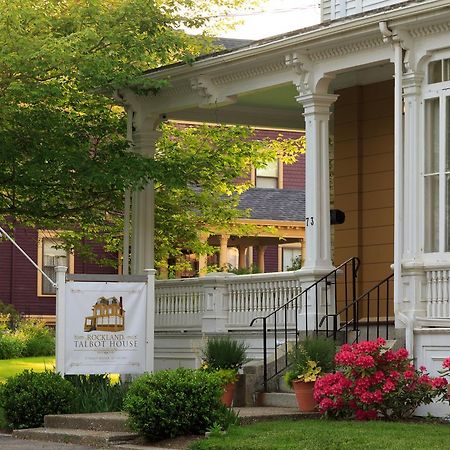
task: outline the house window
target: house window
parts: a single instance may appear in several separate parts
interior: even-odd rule
[[[257,168],[255,172],[255,186],[258,188],[280,188],[280,176],[279,178],[280,170],[280,165],[278,160],[268,163],[264,168]]]
[[[61,244],[61,240],[54,237],[52,237],[52,233],[46,232],[39,232],[38,249],[38,264],[41,269],[51,280],[56,281],[56,273],[55,268],[59,265],[64,265],[68,267],[68,272],[73,272],[73,255],[69,254],[66,250],[57,247]],[[55,288],[48,279],[38,272],[38,296],[55,296],[56,292]]]
[[[438,60],[430,62],[428,69],[428,80],[429,84],[439,83],[441,82],[450,81],[450,58],[445,58],[447,59]]]
[[[430,85],[441,83],[438,87],[431,86],[425,93],[425,159],[424,164],[425,214],[425,232],[424,249],[426,253],[437,252],[450,252],[450,246],[450,137],[450,58],[431,62],[428,68],[428,81]]]
[[[239,252],[238,248],[234,247],[228,247],[227,250],[227,261],[228,265],[232,268],[238,268],[239,264]]]
[[[301,248],[299,247],[282,247],[282,271],[286,271],[293,268],[294,264],[298,263],[299,259],[301,259]]]

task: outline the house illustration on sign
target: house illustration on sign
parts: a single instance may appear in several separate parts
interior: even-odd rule
[[[125,312],[123,308],[123,301],[121,296],[119,301],[116,297],[100,297],[92,308],[93,315],[85,317],[84,330],[85,332],[98,331],[107,331],[111,332],[124,331],[125,325]]]

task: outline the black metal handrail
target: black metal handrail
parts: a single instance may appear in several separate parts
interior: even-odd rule
[[[370,337],[375,338],[382,337],[389,340],[389,310],[392,291],[390,283],[395,274],[391,274],[364,293],[351,303],[347,305],[335,314],[329,314],[324,316],[319,325],[320,327],[327,318],[332,317],[333,327],[332,335],[334,340],[336,340],[338,332],[344,331],[344,342],[348,343],[349,330],[356,331],[355,342],[359,342],[361,328],[365,326],[365,337],[368,341]],[[371,323],[375,326],[376,336],[370,336]],[[381,307],[384,302],[385,310],[384,320],[382,320]],[[338,327],[338,319],[344,318],[343,323]],[[375,315],[371,315],[373,309],[371,306],[375,307]],[[385,326],[383,336],[382,334],[381,325]],[[366,312],[366,318],[359,317]],[[371,317],[375,318],[375,323],[371,322]],[[326,336],[330,337],[328,331]],[[384,299],[380,296],[384,294]],[[364,312],[364,306],[366,307]]]
[[[264,390],[267,391],[268,382],[279,375],[289,366],[288,357],[288,338],[292,335],[292,340],[297,346],[299,339],[299,332],[298,321],[299,305],[305,305],[305,335],[312,333],[318,334],[321,313],[319,311],[319,289],[324,289],[325,316],[329,316],[329,310],[337,311],[338,293],[343,290],[345,305],[349,304],[349,296],[351,304],[356,298],[356,278],[360,263],[359,257],[352,257],[309,286],[297,295],[267,315],[254,318],[251,322],[250,326],[260,319],[263,323],[263,352],[264,374]],[[269,322],[272,318],[274,346],[274,372],[269,376],[268,365],[268,340]],[[310,328],[308,309],[308,293],[315,293],[315,303],[314,326]],[[278,340],[280,333],[283,339],[284,355],[283,364],[278,364]],[[288,314],[291,310],[294,315],[294,329],[288,329]],[[327,320],[324,331],[329,334],[329,324]],[[342,280],[341,289],[338,288],[338,275]],[[329,306],[330,297],[334,304]]]

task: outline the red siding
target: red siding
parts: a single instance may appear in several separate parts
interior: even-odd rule
[[[305,154],[299,154],[295,163],[290,165],[284,164],[283,171],[283,188],[288,189],[304,189],[305,185]],[[276,139],[281,135],[286,138],[297,138],[305,134],[302,132],[273,130],[256,130],[255,139],[262,139],[267,138],[272,139]]]
[[[297,160],[294,164],[290,165],[284,165],[283,172],[283,185],[284,189],[305,189],[305,156],[306,155],[302,154],[297,156]]]
[[[267,246],[265,252],[264,258],[265,272],[277,272],[278,270],[278,247],[276,246]]]
[[[265,251],[264,258],[264,264],[265,272],[278,272],[278,246],[274,245],[270,245],[272,246],[267,246]],[[255,245],[253,253],[253,263],[255,267],[257,267],[257,263],[258,247]]]
[[[37,297],[37,271],[21,252],[14,247],[10,242],[4,241],[0,243],[0,300],[6,303],[11,303],[21,314],[33,314],[40,315],[55,314],[55,297]],[[21,228],[16,228],[14,237],[18,245],[37,263],[38,235],[36,230]],[[82,262],[75,256],[75,273],[116,273],[115,269],[108,267],[103,267],[95,264]],[[94,248],[95,251],[101,251],[101,247],[97,244]]]

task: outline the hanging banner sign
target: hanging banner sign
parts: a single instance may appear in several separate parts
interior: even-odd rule
[[[133,374],[145,372],[146,316],[146,295],[147,291],[145,282],[70,282],[65,284],[65,343],[64,374],[95,374],[112,373]]]

